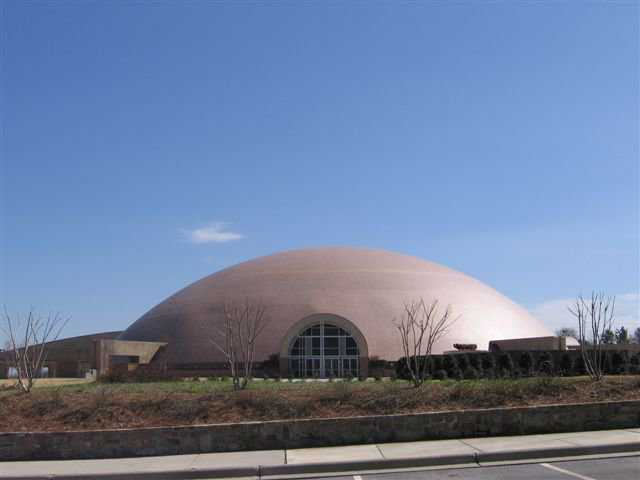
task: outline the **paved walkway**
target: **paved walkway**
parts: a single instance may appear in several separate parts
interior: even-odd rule
[[[273,477],[283,475],[299,475],[312,473],[373,470],[388,468],[404,468],[424,466],[474,464],[474,466],[501,462],[516,462],[534,458],[555,458],[593,454],[614,454],[618,452],[640,452],[640,428],[632,429],[505,437],[473,438],[469,439],[378,444],[317,448],[185,455],[173,456],[93,460],[0,462],[0,479],[73,478],[178,478]]]

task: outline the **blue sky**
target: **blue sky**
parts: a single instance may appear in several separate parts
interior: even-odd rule
[[[639,8],[637,2],[279,2],[270,4],[226,2],[3,2],[1,75],[2,149],[1,300],[11,311],[58,310],[72,317],[66,335],[124,328],[146,310],[187,283],[242,260],[287,249],[326,245],[368,246],[401,252],[440,262],[487,282],[555,327],[573,322],[563,307],[577,293],[600,289],[619,297],[620,322],[640,327],[638,311],[639,269]]]

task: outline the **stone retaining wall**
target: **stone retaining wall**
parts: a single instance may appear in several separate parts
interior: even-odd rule
[[[0,460],[87,459],[270,449],[314,447],[322,446],[506,435],[531,434],[639,427],[640,423],[640,401],[621,401],[583,404],[555,405],[394,415],[243,423],[113,430],[51,432],[0,433]]]

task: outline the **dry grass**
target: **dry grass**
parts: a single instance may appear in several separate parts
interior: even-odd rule
[[[0,431],[38,431],[116,428],[207,423],[222,423],[242,421],[366,415],[450,410],[630,399],[640,399],[640,376],[617,376],[594,382],[585,377],[563,378],[538,378],[511,380],[433,381],[416,390],[405,382],[287,384],[271,382],[256,384],[249,390],[233,393],[229,384],[222,382],[175,382],[132,384],[89,384],[39,388],[26,395],[6,390],[0,393]]]
[[[44,378],[40,379],[34,379],[34,387],[52,386],[73,385],[91,383],[92,381],[91,379],[79,378]],[[15,380],[11,379],[0,379],[0,388],[9,387],[15,384]]]

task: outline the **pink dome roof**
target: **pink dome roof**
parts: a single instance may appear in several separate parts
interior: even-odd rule
[[[209,341],[213,325],[222,320],[222,306],[225,301],[243,301],[246,297],[265,305],[271,323],[259,340],[256,351],[258,362],[280,352],[283,340],[296,322],[313,314],[333,314],[351,321],[365,337],[369,355],[395,361],[402,356],[402,348],[392,320],[402,314],[403,303],[422,297],[428,302],[438,299],[442,308],[451,305],[455,316],[461,316],[434,349],[434,353],[451,350],[454,343],[476,343],[479,349],[487,349],[489,340],[553,335],[548,329],[526,311],[490,287],[469,276],[437,264],[406,255],[371,249],[333,247],[290,251],[257,258],[212,274],[188,286],[154,307],[129,327],[119,338],[126,340],[164,341],[169,343],[167,350],[169,361],[179,363],[220,362],[225,361]]]

